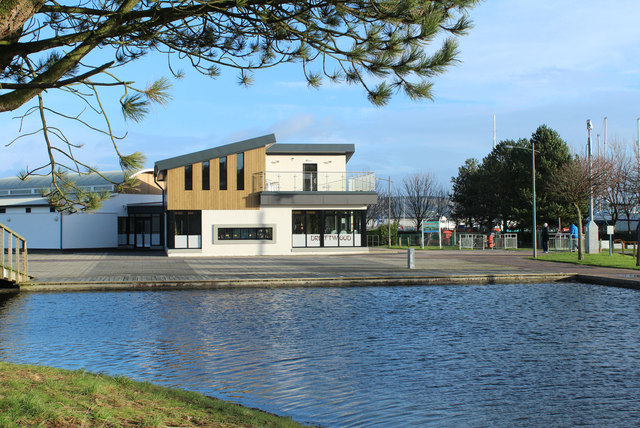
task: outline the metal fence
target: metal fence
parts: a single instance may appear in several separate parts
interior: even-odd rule
[[[478,234],[461,234],[459,237],[459,249],[517,249],[518,247],[517,234],[506,233],[504,234],[494,234],[490,235]]]
[[[568,234],[558,234],[549,238],[549,250],[560,251],[577,251],[578,245],[578,238],[573,238]],[[583,238],[583,244],[582,248],[585,248],[584,243],[584,236]]]
[[[480,249],[485,250],[487,242],[486,235],[480,234],[461,234],[459,237],[459,249]]]

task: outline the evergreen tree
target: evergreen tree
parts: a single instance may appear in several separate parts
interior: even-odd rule
[[[565,140],[561,139],[558,133],[542,124],[532,135],[530,139],[508,140],[502,141],[479,163],[475,160],[467,160],[459,170],[458,176],[453,179],[453,195],[452,199],[455,204],[455,214],[457,218],[478,223],[487,229],[494,225],[519,229],[530,229],[532,225],[533,210],[532,161],[532,147],[535,147],[535,164],[537,220],[551,222],[559,217],[564,218],[568,222],[575,218],[575,211],[554,194],[546,192],[550,178],[572,158]]]
[[[163,78],[142,89],[116,73],[116,67],[132,62],[151,52],[167,54],[169,71],[177,77],[181,76],[172,63],[176,58],[187,59],[198,72],[215,78],[225,69],[237,70],[239,84],[250,85],[254,71],[288,62],[301,63],[301,71],[310,86],[319,87],[324,79],[363,86],[369,101],[378,106],[386,104],[394,92],[401,91],[412,99],[432,99],[432,79],[458,60],[457,38],[471,27],[467,13],[479,0],[385,0],[327,1],[189,0],[75,0],[60,2],[53,0],[3,0],[0,4],[0,112],[10,112],[34,99],[36,105],[26,113],[38,116],[50,161],[43,167],[25,171],[22,176],[51,174],[52,184],[49,194],[63,194],[57,201],[65,201],[64,173],[96,171],[76,157],[77,143],[68,139],[60,130],[47,124],[47,117],[56,113],[78,119],[96,129],[76,112],[64,112],[45,106],[42,91],[58,89],[84,100],[107,121],[106,129],[100,130],[108,135],[126,170],[140,166],[140,154],[129,155],[121,154],[100,100],[100,88],[117,86],[122,89],[122,111],[129,120],[140,121],[148,111],[149,102],[168,102],[170,83]],[[99,48],[103,55],[90,55]],[[427,47],[435,43],[437,47],[429,52]]]

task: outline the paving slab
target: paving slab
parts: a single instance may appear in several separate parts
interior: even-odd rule
[[[415,269],[407,269],[407,251],[376,249],[367,254],[234,257],[168,257],[162,252],[69,252],[33,253],[29,255],[29,273],[34,277],[31,282],[20,287],[26,291],[81,289],[102,289],[160,287],[223,287],[240,286],[265,287],[288,286],[343,286],[385,284],[420,284],[512,282],[549,282],[561,280],[578,280],[640,289],[640,271],[594,267],[544,261],[531,259],[530,253],[522,251],[501,251],[435,250],[415,252]]]

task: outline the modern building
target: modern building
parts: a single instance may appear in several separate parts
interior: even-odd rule
[[[18,178],[8,178],[0,179],[0,223],[4,224],[26,239],[29,249],[48,249],[52,250],[71,249],[134,248],[164,249],[164,232],[162,197],[162,191],[153,181],[153,170],[145,170],[133,175],[138,181],[138,187],[126,193],[116,193],[113,183],[123,182],[123,172],[104,172],[101,176],[97,174],[79,175],[72,176],[78,186],[87,190],[98,192],[109,192],[110,196],[96,212],[88,213],[62,214],[56,211],[41,194],[41,189],[50,187],[50,177],[33,177],[23,181]]]
[[[338,253],[367,251],[366,226],[366,205],[376,203],[375,178],[373,173],[349,173],[345,168],[354,153],[353,144],[276,144],[276,137],[272,134],[159,161],[155,165],[155,179],[164,189],[164,200],[167,224],[165,244],[169,256],[285,255],[295,253]]]

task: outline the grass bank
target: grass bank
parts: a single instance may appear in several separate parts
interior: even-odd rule
[[[289,419],[186,391],[160,387],[149,383],[139,382],[123,377],[114,377],[82,371],[69,371],[39,366],[17,365],[0,362],[0,427],[21,427],[26,426],[59,427],[94,426],[107,427],[165,427],[169,426],[192,427],[293,427],[302,426]]]
[[[628,254],[623,255],[618,253],[615,253],[610,256],[607,252],[602,252],[598,254],[585,254],[582,261],[578,260],[577,252],[553,252],[548,254],[544,254],[538,253],[538,259],[552,261],[588,265],[606,267],[632,269],[640,269],[640,268],[636,266],[636,260],[635,256]]]

